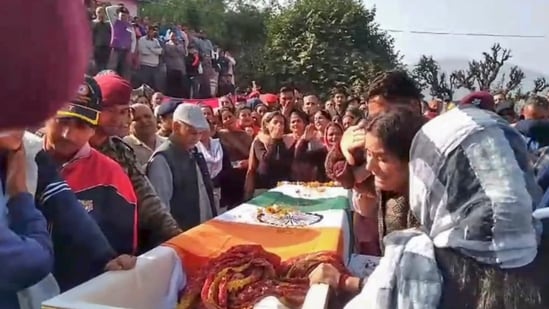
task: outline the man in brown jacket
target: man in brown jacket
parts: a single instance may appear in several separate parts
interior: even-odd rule
[[[131,147],[125,143],[119,136],[123,136],[127,134],[129,123],[129,105],[132,88],[129,83],[116,74],[109,74],[94,77],[102,90],[104,106],[100,116],[99,125],[94,136],[90,141],[91,145],[102,153],[116,161],[124,168],[132,183],[138,200],[137,204],[139,213],[139,238],[141,242],[139,246],[139,254],[146,251],[181,233],[176,222],[158,197],[142,169]]]

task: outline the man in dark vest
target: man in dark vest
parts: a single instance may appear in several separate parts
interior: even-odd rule
[[[147,167],[147,174],[158,195],[165,205],[169,205],[171,214],[183,230],[187,230],[216,216],[213,195],[213,187],[206,163],[203,157],[196,148],[201,133],[210,128],[208,123],[199,106],[182,102],[176,109],[173,115],[172,133],[168,140],[159,147],[152,156]]]

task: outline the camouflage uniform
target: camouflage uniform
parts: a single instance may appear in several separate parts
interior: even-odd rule
[[[151,184],[138,163],[132,148],[121,139],[117,137],[112,137],[96,149],[117,162],[124,168],[132,183],[138,199],[140,252],[150,249],[182,232],[179,228],[176,222],[161,201],[155,192]]]

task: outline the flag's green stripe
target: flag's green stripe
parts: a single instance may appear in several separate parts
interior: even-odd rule
[[[292,207],[300,207],[302,211],[320,211],[334,209],[347,209],[349,201],[346,197],[325,198],[315,199],[307,199],[292,197],[279,192],[268,191],[258,196],[247,202],[254,205],[262,207],[267,207],[276,204],[283,207],[285,206]]]

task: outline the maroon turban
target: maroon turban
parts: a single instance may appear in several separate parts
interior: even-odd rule
[[[494,111],[495,107],[495,103],[493,97],[489,92],[483,91],[476,91],[478,92],[473,92],[468,95],[461,100],[460,105],[465,106],[470,105],[475,106],[479,108],[491,111]]]
[[[124,105],[129,106],[131,97],[132,90],[131,84],[126,80],[116,74],[104,74],[100,75],[96,75],[95,79],[101,90],[102,96],[102,103],[103,107],[109,107],[119,105]]]
[[[0,12],[4,13],[0,21],[0,27],[3,33],[13,34],[5,42],[5,47],[0,49],[0,67],[2,71],[0,75],[0,128],[22,128],[39,124],[54,114],[61,105],[73,99],[79,86],[82,82],[90,57],[91,38],[89,24],[82,1],[70,0],[25,1],[0,1]]]

